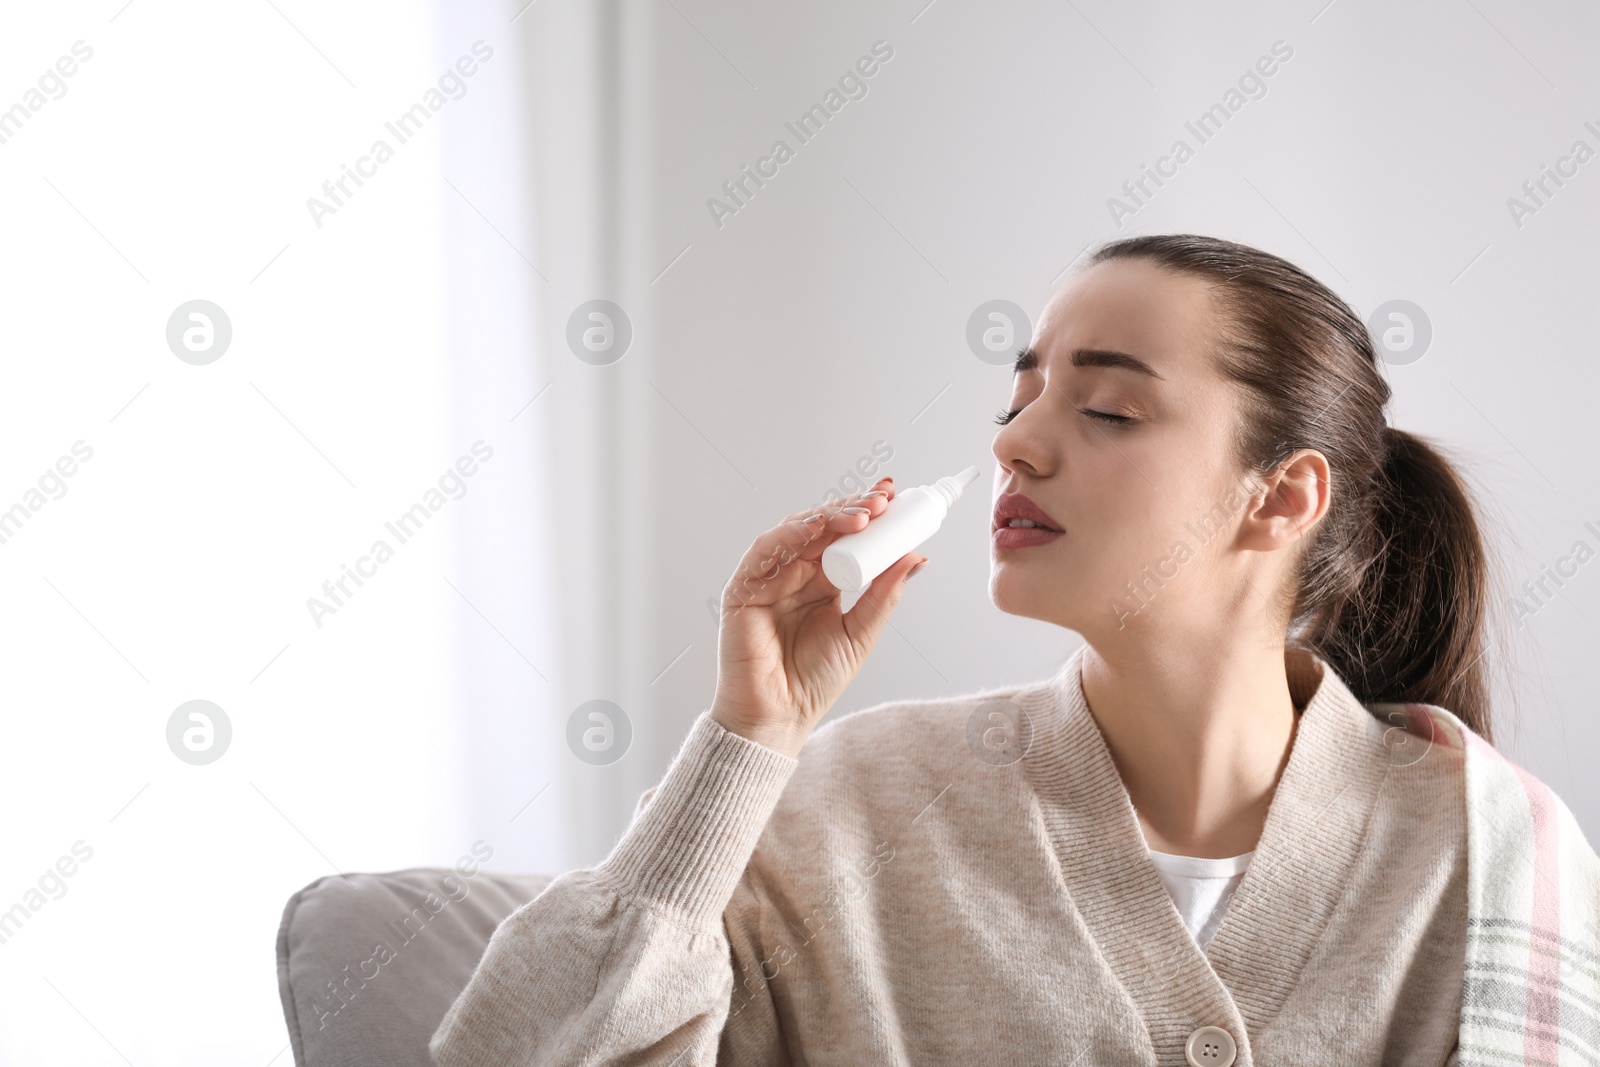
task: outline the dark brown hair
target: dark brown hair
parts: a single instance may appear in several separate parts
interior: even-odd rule
[[[1133,237],[1102,245],[1086,265],[1135,258],[1211,282],[1222,317],[1217,356],[1221,372],[1244,388],[1237,448],[1239,464],[1265,476],[1298,448],[1317,449],[1328,459],[1332,484],[1330,507],[1303,552],[1298,586],[1289,609],[1288,643],[1314,652],[1330,663],[1361,702],[1423,702],[1446,708],[1492,743],[1486,664],[1483,660],[1489,571],[1486,551],[1467,487],[1446,458],[1422,437],[1386,425],[1384,409],[1391,395],[1366,326],[1338,295],[1292,263],[1255,248],[1206,236],[1183,234]]]

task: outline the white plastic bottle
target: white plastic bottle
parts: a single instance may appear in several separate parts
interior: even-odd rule
[[[824,576],[839,590],[855,593],[865,590],[879,574],[930,537],[939,529],[950,508],[960,497],[964,488],[978,477],[979,469],[974,465],[955,475],[942,478],[932,485],[919,486],[897,492],[882,514],[870,520],[869,525],[860,532],[843,535],[829,545],[821,555]]]

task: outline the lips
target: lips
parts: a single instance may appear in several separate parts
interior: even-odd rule
[[[1064,535],[1064,530],[1052,517],[1024,494],[1004,494],[998,498],[994,511],[992,538],[995,547],[1001,549],[1023,548],[1049,543]],[[1011,519],[1026,519],[1033,523],[1033,527],[1011,527]]]
[[[1011,519],[1026,519],[1034,523],[1036,527],[1042,527],[1056,533],[1063,533],[1063,528],[1046,512],[1025,495],[1018,493],[1000,495],[995,504],[993,529],[1008,528]]]

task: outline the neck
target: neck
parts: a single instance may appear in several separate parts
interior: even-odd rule
[[[1253,850],[1259,841],[1273,794],[1289,756],[1299,718],[1286,676],[1284,645],[1238,644],[1118,648],[1111,659],[1090,645],[1082,660],[1083,693],[1138,815],[1150,849],[1206,858],[1226,858]]]

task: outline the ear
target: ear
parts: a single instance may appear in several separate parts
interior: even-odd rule
[[[1294,453],[1270,474],[1262,478],[1264,492],[1251,499],[1241,522],[1240,539],[1242,547],[1262,551],[1272,551],[1288,547],[1310,534],[1331,505],[1331,472],[1325,456],[1316,449],[1301,449]]]

